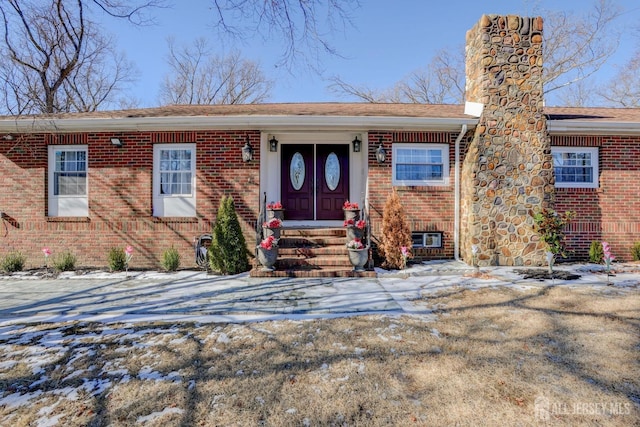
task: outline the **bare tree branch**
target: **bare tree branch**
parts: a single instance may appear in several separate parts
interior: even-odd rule
[[[301,60],[308,65],[318,64],[321,54],[339,55],[337,51],[330,42],[331,36],[337,31],[342,31],[353,26],[350,13],[359,7],[359,0],[274,0],[264,1],[242,0],[213,0],[213,7],[217,16],[216,24],[222,35],[238,39],[248,39],[258,35],[265,39],[271,39],[275,36],[281,38],[284,44],[283,54],[276,65],[289,67]]]
[[[640,107],[640,51],[637,51],[633,57],[628,62],[618,69],[618,71],[613,77],[610,82],[603,87],[599,87],[596,92],[599,97],[604,100],[606,104],[617,107],[632,108],[636,108]]]
[[[617,47],[620,35],[615,28],[616,20],[622,12],[611,0],[597,0],[588,15],[582,16],[565,12],[550,12],[542,13],[545,21],[544,28],[544,58],[543,81],[545,94],[555,91],[562,92],[575,85],[597,72],[613,54]],[[396,83],[391,89],[376,91],[363,86],[358,86],[345,82],[337,76],[333,78],[329,87],[336,93],[357,98],[367,102],[454,103],[464,102],[464,55],[462,49],[442,49],[431,61],[426,68],[414,71],[406,78]],[[566,94],[569,99],[573,95],[572,102],[589,102],[583,97],[589,93]]]
[[[135,72],[131,64],[116,53],[110,40],[104,38],[97,29],[98,25],[86,17],[88,6],[97,6],[99,10],[115,17],[128,19],[132,22],[146,22],[144,12],[151,7],[160,7],[165,0],[132,1],[112,0],[4,0],[0,5],[4,37],[0,52],[8,61],[0,62],[0,91],[2,112],[10,114],[49,114],[58,112],[91,111],[102,108],[115,101],[118,94],[134,79]]]
[[[161,87],[160,96],[160,104],[226,104],[257,103],[264,102],[270,94],[273,82],[267,79],[258,64],[241,58],[239,52],[234,52],[225,57],[214,55],[204,39],[197,39],[191,47],[176,48],[174,40],[168,40],[169,50],[167,61],[171,71],[165,78]]]

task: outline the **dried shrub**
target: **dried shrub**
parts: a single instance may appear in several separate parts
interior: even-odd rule
[[[403,208],[400,199],[395,190],[388,197],[383,210],[381,240],[378,249],[380,256],[384,259],[382,267],[390,269],[401,269],[404,265],[404,259],[401,247],[412,247],[411,231]]]

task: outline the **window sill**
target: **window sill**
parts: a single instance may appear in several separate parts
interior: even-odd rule
[[[152,217],[153,222],[158,223],[195,223],[199,222],[199,218],[195,217]]]
[[[91,221],[91,217],[46,217],[46,221],[49,222],[64,222],[68,223],[72,222],[81,223],[87,223]]]

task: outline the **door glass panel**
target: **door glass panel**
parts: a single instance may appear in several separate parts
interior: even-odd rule
[[[305,178],[305,166],[303,157],[300,152],[296,152],[292,157],[290,168],[290,178],[292,186],[295,190],[299,190],[302,188]]]
[[[340,179],[340,164],[337,155],[333,152],[328,155],[325,164],[325,180],[328,187],[332,192],[336,189],[339,183]]]

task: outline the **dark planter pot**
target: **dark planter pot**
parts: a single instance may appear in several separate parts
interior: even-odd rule
[[[280,236],[281,228],[273,228],[263,227],[263,238],[266,238],[273,235],[274,239],[279,240]]]
[[[358,209],[343,209],[345,218],[345,220],[353,219],[351,220],[358,221],[360,218],[360,210]]]
[[[347,242],[348,242],[355,239],[362,240],[362,239],[364,235],[364,229],[361,229],[354,226],[347,226]]]
[[[259,263],[263,266],[261,271],[274,271],[275,269],[274,267],[278,257],[278,247],[276,246],[269,250],[261,247],[262,246],[257,246],[257,251],[258,259]]]
[[[284,220],[284,209],[267,209],[267,221],[271,219],[276,218],[282,220]]]
[[[369,253],[369,246],[362,249],[348,249],[349,259],[354,268],[354,271],[364,271],[364,267],[368,261]]]

